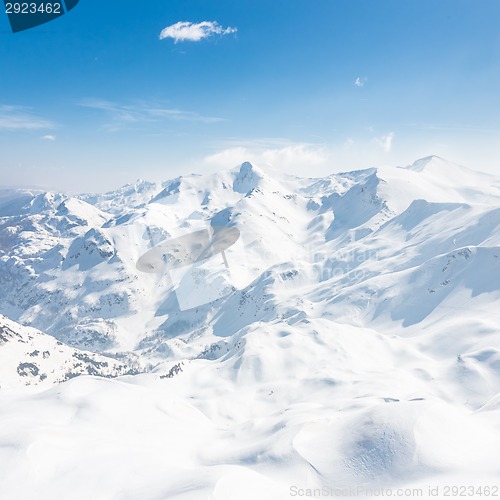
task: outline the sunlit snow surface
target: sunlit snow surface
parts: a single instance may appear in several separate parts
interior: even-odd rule
[[[424,498],[429,487],[451,485],[500,487],[500,180],[431,156],[404,168],[367,169],[313,180],[277,174],[249,165],[210,176],[189,176],[162,183],[139,182],[108,194],[72,196],[23,190],[0,192],[0,355],[0,499],[227,500],[298,498],[300,493],[332,498],[355,487],[360,498],[371,488],[422,488]],[[197,287],[191,296],[183,272],[147,273],[137,270],[137,262],[150,248],[209,227],[235,227],[242,237],[226,251],[227,268],[219,257],[189,272]],[[214,296],[209,276],[226,277],[225,292]]]

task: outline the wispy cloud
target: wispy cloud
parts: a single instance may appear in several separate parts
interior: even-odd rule
[[[357,77],[354,83],[355,86],[359,88],[363,87],[367,81],[367,78],[365,77]]]
[[[48,120],[42,118],[33,113],[31,108],[22,106],[0,105],[0,130],[8,130],[12,131],[21,130],[26,130],[49,129],[55,128],[55,124]]]
[[[215,35],[223,36],[237,32],[237,28],[231,27],[224,28],[215,21],[204,21],[199,23],[185,22],[178,22],[163,29],[159,36],[160,40],[168,38],[173,39],[175,43],[182,41],[190,41],[197,42]]]
[[[221,118],[201,115],[194,112],[173,108],[168,108],[156,103],[141,102],[132,104],[121,104],[114,102],[101,99],[90,98],[79,101],[78,105],[87,108],[98,110],[106,113],[111,122],[105,125],[108,130],[112,131],[121,129],[128,125],[137,124],[141,122],[158,122],[166,120],[178,120],[207,123],[213,123],[225,121]]]
[[[56,136],[54,135],[45,135],[41,137],[41,139],[46,141],[50,141],[52,142],[56,140]]]
[[[394,133],[393,132],[389,132],[389,133],[383,136],[374,139],[377,144],[386,152],[390,152],[391,150],[394,137]]]
[[[343,147],[347,149],[348,149],[352,148],[355,144],[355,140],[353,138],[349,137],[348,138],[347,137],[343,143]]]

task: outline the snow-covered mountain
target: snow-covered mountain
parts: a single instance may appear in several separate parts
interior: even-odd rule
[[[12,333],[32,326],[45,333],[30,334],[29,344],[8,352],[9,366],[25,363],[30,352],[62,349],[61,356],[44,359],[43,373],[53,372],[50,382],[64,380],[68,361],[85,353],[91,363],[109,362],[109,369],[98,375],[119,375],[142,365],[143,374],[111,381],[83,376],[44,392],[0,395],[0,420],[38,403],[59,423],[76,408],[88,408],[89,421],[80,417],[45,430],[49,417],[23,423],[33,437],[15,439],[14,449],[34,449],[30,459],[9,463],[10,477],[34,467],[38,472],[24,484],[18,498],[28,498],[35,488],[43,498],[64,498],[64,486],[51,483],[61,466],[60,455],[65,456],[67,484],[79,484],[76,498],[168,498],[177,499],[290,498],[291,489],[362,485],[428,484],[432,481],[499,479],[500,429],[500,178],[476,172],[436,157],[427,157],[407,167],[373,168],[312,179],[272,173],[250,164],[208,176],[191,175],[160,183],[138,182],[110,193],[74,196],[25,190],[0,193],[0,311]],[[136,262],[152,248],[176,248],[189,234],[223,227],[237,228],[240,238],[223,253],[182,268],[163,266],[164,272],[144,272]],[[82,455],[99,481],[83,481],[78,473]],[[105,442],[91,448],[84,437],[97,427]],[[63,451],[57,441],[62,432],[65,442],[77,452]],[[0,387],[7,381],[7,364],[1,364]],[[7,478],[3,487],[15,492],[15,480]],[[123,449],[136,456],[124,462]],[[9,440],[0,432],[0,447]]]

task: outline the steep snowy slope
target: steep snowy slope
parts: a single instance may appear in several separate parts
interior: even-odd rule
[[[416,161],[412,165],[397,169],[386,167],[379,169],[380,174],[387,182],[388,188],[385,192],[385,196],[392,198],[395,203],[399,202],[398,211],[403,210],[415,199],[424,199],[430,202],[440,202],[498,204],[500,197],[500,182],[498,177],[474,171],[466,167],[449,162],[437,156],[431,156]]]
[[[121,375],[137,373],[137,369],[133,369],[129,364],[88,352],[75,350],[57,341],[52,337],[32,328],[22,326],[0,315],[0,389],[4,389],[27,385],[51,385],[65,381],[80,375],[97,375],[103,377],[117,377]]]

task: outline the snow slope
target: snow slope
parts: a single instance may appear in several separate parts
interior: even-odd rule
[[[291,498],[296,489],[346,487],[427,487],[437,484],[499,484],[500,455],[500,179],[431,156],[406,167],[373,168],[312,179],[279,175],[250,164],[208,176],[191,175],[160,183],[138,182],[113,192],[78,196],[24,191],[0,194],[0,312],[11,331],[31,336],[26,346],[10,333],[6,361],[0,365],[0,387],[24,383],[13,369],[26,361],[32,351],[64,351],[44,360],[43,373],[54,373],[44,386],[61,381],[80,348],[91,360],[108,361],[114,370],[97,375],[118,375],[140,360],[142,374],[111,379],[82,376],[47,389],[33,386],[0,391],[0,462],[4,472],[0,486],[12,498],[69,498],[142,499],[195,499]],[[138,270],[137,260],[152,247],[208,227],[236,227],[241,236],[226,252],[192,268],[156,274]],[[210,289],[224,282],[224,293],[211,295]]]

